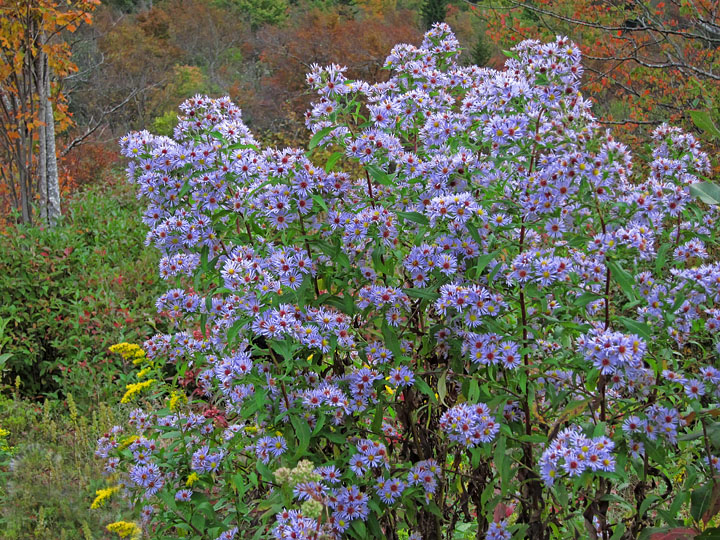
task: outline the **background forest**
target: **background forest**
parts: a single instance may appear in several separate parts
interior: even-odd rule
[[[166,327],[167,320],[156,313],[155,299],[165,290],[157,275],[158,254],[144,245],[146,230],[140,219],[141,205],[125,181],[117,142],[127,131],[144,129],[171,137],[177,121],[178,104],[195,95],[228,96],[242,108],[244,121],[263,143],[280,147],[300,145],[309,138],[304,116],[312,97],[303,75],[315,64],[347,64],[347,78],[375,81],[388,77],[382,66],[389,50],[398,42],[419,43],[432,22],[447,21],[462,44],[462,63],[501,68],[507,56],[502,52],[526,38],[550,39],[563,34],[579,44],[586,60],[582,91],[595,103],[593,111],[620,140],[634,142],[665,121],[701,136],[689,113],[701,109],[710,126],[720,118],[720,31],[717,2],[709,0],[531,0],[456,1],[425,0],[127,0],[55,2],[23,0],[4,0],[0,6],[0,307],[0,540],[112,538],[103,525],[123,516],[120,502],[90,510],[96,492],[104,486],[99,463],[92,458],[96,439],[114,424],[128,421],[117,390],[132,380],[133,362],[107,352],[111,345],[122,342],[139,343]],[[39,8],[35,33],[15,15]],[[52,157],[56,160],[58,207],[51,209]],[[23,49],[23,36],[42,36],[42,47]],[[36,58],[29,81],[19,81],[29,57]],[[718,148],[702,134],[703,144],[712,157]],[[14,111],[9,103],[28,103]]]

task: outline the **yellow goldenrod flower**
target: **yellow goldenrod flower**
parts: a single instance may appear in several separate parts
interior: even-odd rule
[[[116,353],[120,354],[123,358],[127,360],[132,358],[134,363],[138,363],[138,361],[145,357],[145,353],[138,345],[124,342],[122,343],[116,344],[109,347],[110,352]]]
[[[141,371],[137,373],[137,379],[141,379],[145,377],[151,370],[151,367],[146,367],[141,370]]]
[[[154,379],[149,379],[149,380],[137,383],[134,383],[126,385],[126,392],[121,400],[121,403],[128,403],[134,395],[147,388],[157,381]]]
[[[194,472],[188,476],[186,483],[186,487],[191,487],[199,478],[198,474]]]
[[[113,532],[117,534],[122,538],[129,538],[133,540],[139,539],[141,534],[141,530],[139,526],[132,522],[119,521],[110,524],[106,527],[109,532]]]
[[[11,433],[7,430],[2,428],[0,428],[0,438],[4,438],[9,436],[10,434]]]
[[[115,492],[119,491],[119,486],[116,486],[105,489],[101,489],[96,491],[96,497],[91,505],[91,509],[96,509],[102,507],[112,495]]]
[[[127,447],[139,438],[139,436],[135,435],[133,435],[126,438],[126,439],[121,442],[118,448],[121,450]]]
[[[181,392],[177,391],[172,391],[169,401],[169,407],[171,411],[176,411],[180,404],[186,404],[188,401],[187,397]]]

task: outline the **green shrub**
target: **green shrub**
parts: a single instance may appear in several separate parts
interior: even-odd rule
[[[111,497],[96,509],[91,508],[96,491],[108,488],[112,481],[103,476],[102,466],[93,457],[95,441],[116,423],[126,424],[127,415],[124,408],[120,410],[101,404],[91,413],[79,413],[72,405],[72,397],[64,403],[57,401],[46,401],[43,407],[17,397],[9,398],[0,394],[0,429],[10,433],[0,439],[0,540],[61,540],[110,539],[111,535],[105,529],[105,524],[115,519],[120,513],[120,499]],[[10,452],[3,451],[3,443],[10,448]]]
[[[110,381],[118,377],[122,378],[126,368],[107,352],[108,346],[121,341],[141,341],[155,330],[153,303],[158,294],[157,255],[144,246],[145,228],[142,224],[140,208],[130,190],[119,180],[105,185],[92,187],[78,194],[70,203],[64,220],[53,230],[24,226],[11,227],[0,234],[0,328],[0,342],[4,359],[3,382],[11,384],[20,376],[20,390],[24,395],[33,396],[73,392],[81,405],[110,398]]]

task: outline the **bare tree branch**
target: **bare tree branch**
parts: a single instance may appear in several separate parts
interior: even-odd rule
[[[97,121],[93,123],[91,118],[91,124],[82,135],[75,138],[65,146],[60,155],[64,157],[76,146],[81,144],[96,131],[103,123],[106,117],[121,109],[123,107],[132,99],[137,95],[159,85],[158,83],[143,88],[134,90],[124,99],[113,107],[105,111],[103,111]]]

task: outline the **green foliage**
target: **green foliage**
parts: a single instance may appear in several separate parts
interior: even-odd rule
[[[11,384],[20,376],[21,392],[33,396],[60,391],[72,391],[82,406],[89,401],[109,398],[112,379],[123,376],[124,369],[107,351],[108,345],[127,340],[142,340],[153,331],[153,301],[159,290],[156,275],[157,255],[143,246],[145,234],[140,221],[139,206],[128,188],[120,183],[94,187],[78,195],[71,203],[65,219],[53,230],[22,226],[8,229],[0,237],[0,326],[0,343],[4,360],[4,381]]]
[[[102,470],[93,456],[96,439],[121,420],[120,415],[108,406],[101,405],[97,411],[88,415],[73,415],[68,405],[61,402],[48,402],[41,408],[17,397],[11,398],[0,395],[0,428],[9,431],[7,441],[12,449],[10,458],[3,462],[3,440],[0,436],[0,540],[24,540],[33,539],[46,540],[96,538],[108,538],[103,526],[117,515],[118,509],[112,499],[97,510],[89,509],[96,491],[107,486]]]
[[[478,37],[475,46],[473,47],[471,55],[472,63],[478,66],[486,66],[491,58],[493,53],[493,47],[482,33]]]
[[[169,137],[172,136],[174,128],[177,124],[177,115],[170,111],[169,111],[155,118],[152,125],[154,131],[161,135],[164,135]]]
[[[435,23],[444,21],[447,11],[446,0],[425,0],[422,6],[421,13],[422,13],[423,21],[428,30]]]
[[[192,65],[176,65],[173,69],[172,79],[164,89],[161,103],[165,104],[170,107],[162,114],[154,118],[153,123],[153,128],[157,133],[168,136],[172,136],[174,128],[177,123],[177,115],[175,114],[174,107],[186,99],[196,94],[203,93],[213,90],[206,75],[200,67]]]
[[[234,9],[242,16],[250,21],[252,27],[256,28],[266,24],[273,25],[279,24],[285,20],[289,7],[288,0],[220,0],[219,2],[222,7],[228,6]]]

